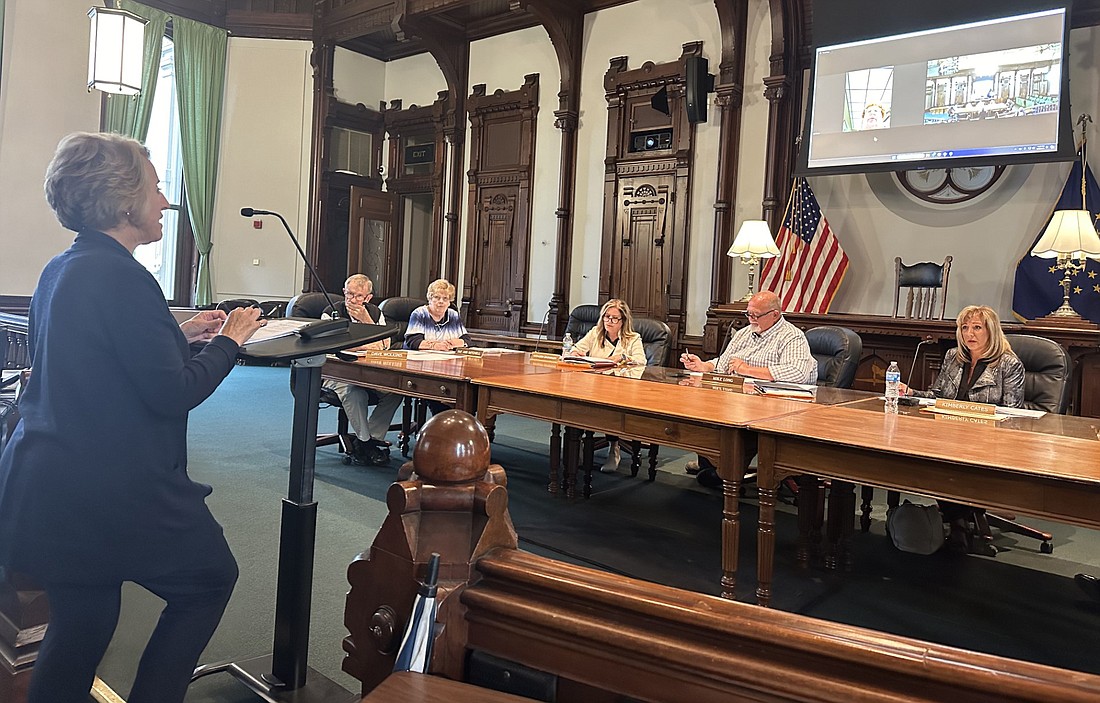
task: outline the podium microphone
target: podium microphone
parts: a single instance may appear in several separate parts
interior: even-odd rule
[[[299,329],[298,334],[304,340],[326,337],[346,333],[349,329],[349,320],[339,317],[334,303],[313,266],[300,246],[298,241],[283,216],[276,212],[245,207],[240,210],[241,217],[252,218],[258,215],[268,215],[278,217],[300,256],[310,272],[314,281],[322,292],[333,314],[333,319],[312,322]]]
[[[541,323],[534,350],[537,354],[539,347],[544,335],[546,326],[548,322],[548,317],[551,310],[550,306],[548,306]]]

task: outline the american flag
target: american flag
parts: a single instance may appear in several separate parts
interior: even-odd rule
[[[784,312],[826,313],[848,268],[848,258],[833,233],[812,191],[805,178],[799,178],[792,192],[786,215],[776,238],[780,256],[765,260],[762,270],[760,289],[773,291],[778,295]]]

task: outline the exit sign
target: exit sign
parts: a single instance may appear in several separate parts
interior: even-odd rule
[[[406,146],[404,154],[404,163],[407,165],[413,165],[429,163],[433,163],[435,159],[434,148],[436,144],[433,143],[413,146]]]

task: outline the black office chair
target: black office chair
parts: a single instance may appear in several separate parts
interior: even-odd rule
[[[895,258],[894,318],[900,317],[899,312],[900,296],[902,289],[906,289],[905,312],[904,317],[916,319],[943,319],[946,307],[946,295],[952,256],[947,256],[942,264],[925,262],[909,265],[903,264],[900,257]]]
[[[392,324],[398,327],[391,339],[391,347],[397,349],[404,348],[405,335],[412,312],[426,303],[424,298],[398,296],[385,299],[378,305],[388,324]],[[425,404],[406,396],[403,403],[398,445],[402,455],[407,458],[410,452],[411,437],[415,435],[426,420],[427,409]]]
[[[354,451],[354,444],[349,430],[348,419],[337,395],[333,390],[321,387],[319,397],[320,407],[332,407],[338,409],[338,424],[336,433],[317,434],[316,447],[338,444],[344,464],[351,464]],[[309,318],[319,318],[329,305],[328,298],[321,292],[307,292],[292,297],[286,304],[284,311],[286,317]],[[333,303],[337,304],[343,300],[343,296],[331,295]],[[293,374],[291,374],[291,387],[293,392]]]
[[[1024,393],[1024,407],[1056,414],[1065,414],[1069,407],[1072,371],[1072,362],[1066,350],[1059,344],[1049,339],[1031,335],[1012,334],[1006,336],[1013,351],[1021,361],[1025,370]],[[991,527],[995,527],[1004,532],[1012,532],[1039,540],[1041,553],[1051,554],[1053,534],[1016,522],[1013,515],[978,512],[974,516],[978,533],[985,538],[991,538]]]
[[[847,328],[836,326],[818,326],[805,332],[810,351],[817,363],[817,383],[818,387],[850,388],[854,382],[862,353],[862,340],[858,334]],[[803,527],[799,534],[810,534],[810,542],[820,542],[820,532],[825,516],[825,482],[812,475],[786,478],[783,485],[797,496],[799,521]],[[834,568],[840,556],[836,548],[840,543],[840,537],[852,531],[851,519],[843,521],[838,518],[844,515],[853,515],[855,510],[854,486],[833,480],[829,485],[829,514],[838,517],[829,524],[829,552],[826,556],[826,565]],[[801,543],[798,549],[798,559],[802,563],[808,559],[809,543]]]
[[[854,381],[862,352],[862,341],[858,334],[847,328],[835,326],[819,326],[806,331],[806,337],[810,350],[818,365],[817,386],[850,389]]]
[[[642,317],[634,317],[633,322],[633,330],[640,335],[648,366],[665,366],[670,343],[671,331],[665,322],[654,318]],[[585,497],[590,494],[591,473],[593,468],[592,456],[595,450],[610,444],[615,438],[609,436],[602,439],[596,438],[592,432],[586,432],[584,436]],[[635,440],[630,443],[631,453],[631,462],[630,471],[632,477],[637,476],[640,468],[642,442]],[[647,445],[649,466],[648,481],[655,481],[659,445],[652,443]],[[582,306],[588,308],[596,308],[597,317],[599,306]]]
[[[219,302],[216,306],[215,309],[228,313],[237,308],[258,306],[259,304],[257,300],[245,298],[237,298],[235,299],[230,299]]]
[[[601,307],[600,305],[586,305],[575,306],[570,313],[564,333],[572,336],[574,342],[578,341],[590,331],[598,323]]]

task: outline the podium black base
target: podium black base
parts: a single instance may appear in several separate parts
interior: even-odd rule
[[[268,654],[244,661],[202,666],[196,669],[192,677],[192,681],[210,675],[220,673],[228,673],[243,684],[261,699],[269,703],[349,703],[360,700],[360,696],[349,691],[311,668],[308,671],[306,684],[293,690],[286,690],[280,683],[271,681],[272,656]]]

